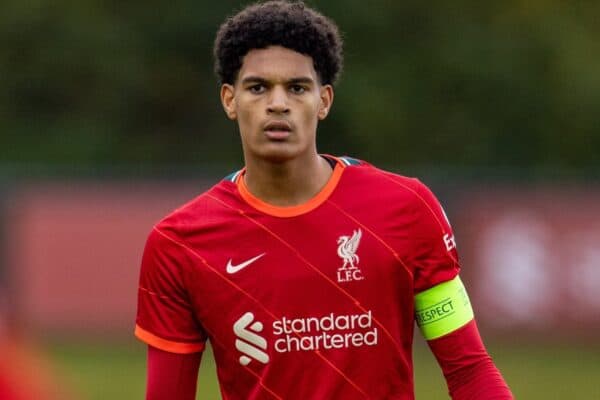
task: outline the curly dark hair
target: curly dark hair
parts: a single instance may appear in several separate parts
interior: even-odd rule
[[[219,28],[214,45],[215,71],[221,84],[234,84],[242,64],[244,56],[252,49],[261,49],[273,45],[278,45],[311,57],[321,84],[335,84],[343,65],[342,39],[335,23],[321,14],[305,5],[302,1],[293,2],[278,0],[252,4],[228,19]]]

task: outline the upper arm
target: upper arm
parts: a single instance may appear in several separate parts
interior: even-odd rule
[[[453,230],[443,208],[438,200],[428,187],[416,180],[411,189],[414,196],[413,212],[414,216],[411,227],[412,249],[409,262],[414,266],[414,285],[416,294],[439,284],[453,279],[460,271],[457,248]]]
[[[202,326],[195,316],[194,307],[190,298],[186,282],[186,273],[193,268],[194,260],[186,249],[178,241],[154,227],[147,241],[142,260],[138,293],[138,305],[135,334],[139,339],[152,346],[169,352],[182,354],[200,352],[204,349],[206,335]]]
[[[414,278],[415,298],[415,318],[420,329],[426,339],[431,340],[447,334],[465,325],[473,319],[473,313],[467,293],[458,275],[460,268],[453,230],[442,206],[433,193],[421,182],[415,180],[413,188],[415,199],[414,212],[416,216],[412,230],[412,234],[414,242],[412,260],[415,272]]]

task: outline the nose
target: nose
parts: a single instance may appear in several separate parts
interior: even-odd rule
[[[268,113],[273,114],[271,113],[280,114],[285,114],[289,112],[288,99],[287,93],[285,89],[276,85],[272,90],[268,100],[268,104],[267,109]]]

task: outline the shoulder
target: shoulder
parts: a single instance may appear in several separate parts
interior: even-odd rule
[[[391,212],[404,218],[412,220],[416,223],[422,223],[423,219],[436,221],[436,225],[447,225],[447,217],[437,197],[428,186],[419,179],[382,169],[362,160],[352,159],[356,162],[346,166],[341,184],[341,189],[337,194],[338,198],[359,198],[362,203],[383,205]]]
[[[337,158],[345,164],[346,168],[345,174],[348,178],[349,184],[358,185],[364,190],[379,190],[379,195],[382,196],[388,195],[405,197],[417,201],[424,196],[428,198],[432,195],[430,190],[422,181],[415,177],[406,176],[399,173],[379,168],[366,161],[346,156],[342,156]]]

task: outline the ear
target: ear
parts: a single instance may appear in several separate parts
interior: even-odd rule
[[[230,84],[223,84],[221,87],[220,96],[223,108],[228,118],[236,121],[237,117],[234,86]]]
[[[331,85],[327,84],[320,87],[320,104],[318,112],[318,116],[319,120],[324,120],[327,116],[331,108],[333,101],[334,95],[334,91]]]

